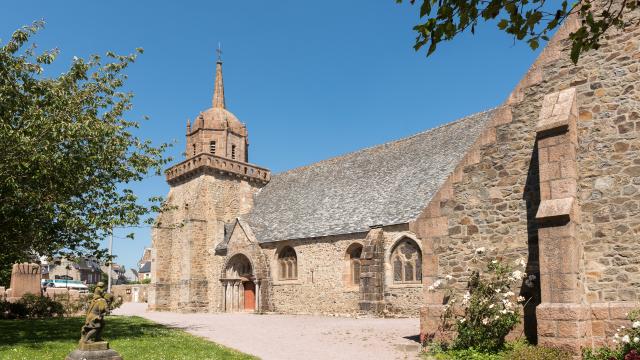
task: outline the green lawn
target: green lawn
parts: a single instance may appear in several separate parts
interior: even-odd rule
[[[154,359],[256,359],[253,357],[189,334],[183,331],[169,328],[138,317],[108,316],[104,337],[110,343],[110,347],[119,352],[125,360]],[[23,359],[27,360],[44,359],[64,359],[67,354],[75,349],[80,335],[80,329],[84,319],[78,317],[42,320],[0,320],[0,359]]]

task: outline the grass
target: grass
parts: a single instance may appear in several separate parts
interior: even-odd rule
[[[188,359],[257,359],[253,357],[189,334],[181,330],[169,328],[159,324],[137,317],[109,316],[106,320],[106,327],[102,337],[109,341],[110,347],[119,352],[124,359],[147,359],[151,360]],[[85,319],[78,317],[39,320],[0,320],[0,359],[14,360],[23,359],[27,360],[40,359],[64,359],[66,355],[76,348],[80,335],[80,329]]]

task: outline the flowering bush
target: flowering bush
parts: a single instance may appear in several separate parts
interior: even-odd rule
[[[496,259],[488,262],[486,272],[482,275],[476,271],[471,274],[468,286],[468,291],[460,298],[458,294],[448,287],[453,278],[449,275],[442,280],[437,280],[427,290],[434,291],[439,288],[446,288],[444,311],[442,317],[441,330],[447,331],[455,329],[457,335],[450,345],[451,349],[468,349],[472,348],[480,352],[495,353],[504,347],[505,337],[520,321],[521,304],[527,302],[524,297],[516,295],[513,291],[523,280],[531,286],[535,280],[535,275],[527,275],[524,271],[526,263],[521,259],[517,260],[514,268]],[[476,255],[482,255],[486,251],[483,247],[476,250]]]
[[[613,343],[616,345],[613,347],[603,347],[594,351],[589,349],[584,351],[583,358],[585,360],[640,360],[640,310],[636,310],[628,314],[628,318],[632,322],[630,327],[623,326],[619,327],[614,335]]]

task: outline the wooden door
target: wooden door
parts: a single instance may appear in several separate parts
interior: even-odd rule
[[[249,281],[243,283],[244,287],[244,309],[247,310],[255,310],[255,285],[253,282]]]

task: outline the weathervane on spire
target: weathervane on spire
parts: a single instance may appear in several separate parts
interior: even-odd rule
[[[218,49],[216,50],[217,56],[217,61],[218,63],[222,63],[222,49],[221,44],[222,43],[218,42]]]

